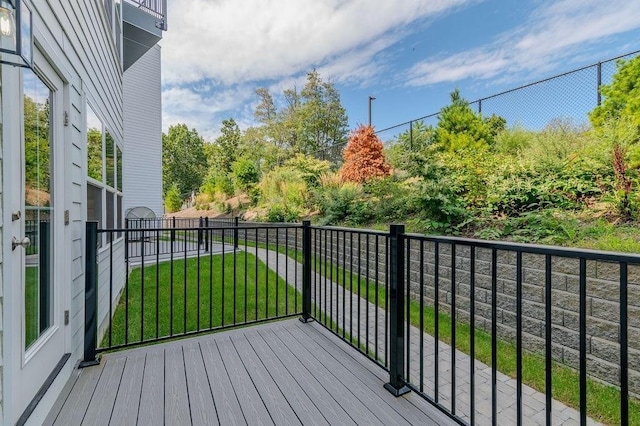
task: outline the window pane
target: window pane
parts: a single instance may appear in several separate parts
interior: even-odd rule
[[[107,191],[106,196],[106,203],[107,229],[113,229],[114,227],[114,193],[109,191]]]
[[[89,184],[87,186],[87,220],[94,221],[98,221],[98,228],[102,230],[102,189],[93,185]],[[98,245],[101,246],[101,238],[102,234],[98,234]]]
[[[111,187],[115,187],[115,180],[114,153],[115,146],[113,137],[110,134],[108,130],[105,133],[105,153],[106,175],[106,184]]]
[[[52,242],[52,234],[50,230],[50,219],[53,213],[52,188],[51,152],[52,144],[50,128],[51,104],[52,94],[48,87],[29,69],[25,69],[23,75],[24,107],[23,115],[24,119],[24,168],[25,232],[32,242],[31,246],[27,248],[24,266],[24,309],[25,317],[23,326],[25,349],[30,347],[52,324],[52,306],[53,282],[51,278]]]
[[[122,192],[123,190],[122,179],[123,179],[122,168],[122,151],[119,146],[118,148],[117,146],[116,153],[117,157],[116,158],[116,163],[117,183],[117,187],[118,191]]]
[[[122,230],[123,226],[123,219],[124,215],[123,210],[123,196],[118,194],[117,199],[117,228]],[[121,235],[121,233],[118,233],[118,239]]]
[[[88,104],[87,107],[87,140],[88,162],[88,176],[101,182],[103,182],[103,164],[102,141],[102,124],[95,113]]]

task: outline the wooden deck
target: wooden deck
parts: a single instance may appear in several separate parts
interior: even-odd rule
[[[316,323],[303,324],[294,319],[277,322],[113,353],[105,354],[100,365],[75,372],[44,423],[48,425],[159,425],[271,424],[282,425],[304,424],[421,425],[456,424],[413,392],[396,399],[382,387],[389,375],[361,354]]]

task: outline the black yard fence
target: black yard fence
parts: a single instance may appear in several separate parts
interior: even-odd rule
[[[616,422],[627,426],[637,420],[640,372],[640,256],[522,244],[408,234],[401,225],[393,225],[388,232],[317,226],[294,224],[219,226],[174,229],[178,235],[190,232],[221,245],[219,251],[203,244],[194,249],[161,253],[124,259],[127,235],[141,230],[97,230],[95,224],[88,223],[85,360],[94,361],[96,352],[280,318],[300,316],[303,321],[316,320],[389,372],[388,390],[397,395],[413,390],[462,424],[522,424],[537,403],[542,423],[554,424],[560,420],[555,396],[575,407],[582,425],[600,402],[591,396],[605,389],[605,404],[614,408]],[[98,233],[105,235],[110,249],[92,253]],[[568,381],[573,396],[557,390],[560,381]],[[141,231],[152,234],[164,232],[165,227]]]

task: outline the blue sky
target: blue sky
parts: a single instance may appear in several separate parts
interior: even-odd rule
[[[243,129],[254,124],[253,111],[257,102],[255,87],[268,87],[278,102],[283,89],[303,86],[306,72],[315,67],[324,79],[332,81],[339,91],[352,128],[368,121],[368,96],[373,95],[373,124],[380,129],[434,112],[448,102],[450,92],[457,87],[466,99],[473,100],[575,68],[640,49],[640,0],[257,0],[173,0],[169,2],[169,29],[163,40],[163,127],[182,122],[195,128],[209,141],[217,136],[223,119],[234,118]]]

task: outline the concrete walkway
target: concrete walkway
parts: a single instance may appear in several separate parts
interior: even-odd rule
[[[321,319],[325,324],[325,313],[336,324],[352,336],[354,343],[368,344],[368,351],[377,354],[378,359],[386,365],[386,314],[384,309],[380,308],[319,274],[312,273],[312,297],[315,304],[322,307],[323,313]],[[409,331],[410,371],[409,381],[418,387],[422,376],[424,393],[435,399],[445,407],[451,411],[452,399],[452,355],[450,346],[440,340],[438,351],[438,389],[435,389],[435,339],[427,333],[422,333],[417,327],[411,326]],[[466,421],[470,421],[470,357],[461,351],[455,350],[455,413]],[[492,409],[491,394],[491,367],[476,360],[475,365],[475,391],[476,425],[490,425]],[[297,281],[299,289],[302,278],[302,266],[294,260],[274,251],[249,247],[247,251],[254,254],[276,272],[293,287]],[[516,380],[497,372],[497,424],[516,424]],[[523,425],[546,425],[545,395],[523,384]],[[554,400],[552,406],[552,425],[579,425],[579,411]],[[423,345],[422,374],[420,370],[420,337]],[[590,419],[587,424],[594,425],[600,424]]]

